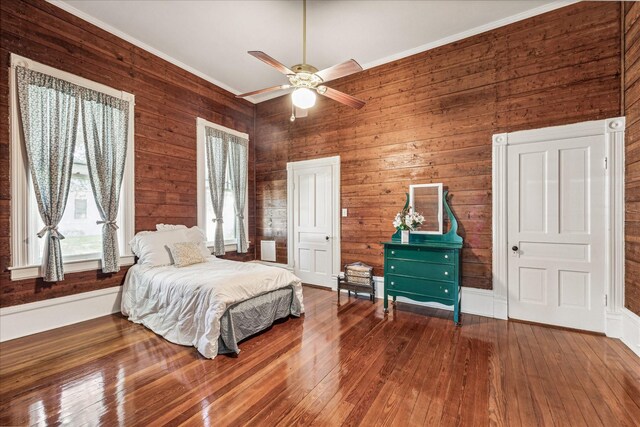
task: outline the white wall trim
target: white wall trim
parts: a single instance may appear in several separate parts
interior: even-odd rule
[[[237,89],[233,88],[218,80],[186,64],[124,32],[62,1],[58,0],[46,0],[50,3],[104,30],[128,42],[189,72],[235,95],[240,93]],[[247,97],[246,99],[255,104],[255,99]]]
[[[467,38],[485,32],[564,7],[578,2],[578,0],[559,0],[504,18],[487,23],[434,41],[362,64],[363,69],[368,69],[406,57]],[[60,0],[47,0],[48,2],[118,37],[159,57],[211,83],[236,95],[241,94],[238,90],[190,66],[122,31]],[[259,99],[253,97],[244,98],[255,104],[278,96],[271,96]]]
[[[567,1],[555,1],[517,14],[466,30],[407,50],[390,55],[362,64],[363,69],[368,69],[426,51],[470,37],[501,27],[567,6],[578,2],[580,0],[569,0]]]
[[[249,141],[249,135],[221,125],[208,121],[199,117],[196,120],[196,128],[197,132],[196,141],[196,150],[197,194],[197,225],[207,234],[207,228],[212,225],[206,222],[207,203],[210,194],[205,190],[206,152],[205,144],[206,140],[206,127],[214,128],[226,133],[234,135]],[[245,195],[247,202],[244,209],[244,226],[246,231],[247,242],[247,246],[251,245],[249,239],[248,214],[248,184]],[[237,239],[225,242],[225,252],[233,251],[237,251]],[[214,246],[214,241],[208,241],[207,246],[212,250]]]
[[[461,287],[461,312],[463,313],[483,316],[485,317],[494,318],[495,308],[494,296],[492,290],[480,289],[465,287]],[[453,311],[453,306],[448,306],[433,302],[423,302],[401,297],[397,297],[398,302]],[[376,299],[384,299],[384,278],[380,276],[374,276],[374,280],[376,285]],[[337,292],[337,283],[334,281],[331,286],[327,288]],[[342,271],[340,275],[345,275]],[[389,297],[390,301],[393,298]],[[347,292],[345,289],[343,292]]]
[[[605,275],[606,279],[605,290],[608,300],[605,316],[605,332],[608,336],[617,337],[621,328],[621,311],[623,307],[624,285],[624,141],[625,120],[624,116],[603,120],[599,120],[546,128],[493,135],[493,175],[492,179],[493,191],[493,258],[492,262],[494,298],[494,308],[503,307],[496,314],[507,318],[508,314],[508,261],[507,174],[507,152],[510,145],[578,137],[605,135],[605,154],[608,163],[605,175],[605,189],[606,207],[605,222],[607,226],[605,236]]]
[[[340,166],[340,156],[328,157],[287,163],[287,264],[295,270],[293,237],[294,233],[293,221],[294,215],[294,181],[293,177],[294,169],[301,168],[327,166],[331,166],[332,170],[333,196],[333,202],[332,210],[334,217],[332,228],[333,257],[332,262],[332,277],[334,281],[341,269],[340,263],[341,257],[341,210],[340,181],[341,177]]]
[[[249,262],[253,262],[269,266],[281,268],[293,272],[293,267],[289,265],[281,263],[267,261],[259,260],[254,260]]]
[[[64,273],[73,273],[87,271],[98,270],[102,269],[102,259],[88,259],[90,260],[66,261],[64,264]],[[32,266],[16,267],[10,267],[11,275],[11,280],[22,280],[43,277],[42,265],[30,265]],[[120,267],[130,266],[135,263],[135,256],[133,255],[120,256]]]
[[[118,216],[120,255],[121,265],[133,265],[133,256],[128,244],[135,234],[135,111],[135,95],[93,81],[40,63],[11,52],[9,75],[10,96],[9,101],[10,105],[11,177],[11,195],[16,200],[29,200],[30,178],[28,161],[22,138],[22,126],[18,106],[17,82],[15,67],[20,66],[67,81],[78,86],[91,89],[129,102],[129,111],[128,140],[126,158]],[[32,229],[34,222],[29,216],[30,202],[24,203],[11,203],[11,279],[15,280],[42,277],[42,266],[33,265],[30,242],[34,242],[35,234]],[[92,257],[86,254],[85,258],[64,260],[64,270],[68,273],[101,269],[101,262],[95,259],[95,253]]]
[[[622,333],[620,337],[621,341],[631,349],[634,353],[640,357],[640,317],[629,310],[625,308],[621,309],[622,319]]]
[[[0,342],[6,341],[99,317],[120,312],[121,286],[108,288],[20,305],[0,308]]]

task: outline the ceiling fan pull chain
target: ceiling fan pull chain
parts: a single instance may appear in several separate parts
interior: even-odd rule
[[[303,0],[303,59],[302,63],[306,65],[306,0]]]

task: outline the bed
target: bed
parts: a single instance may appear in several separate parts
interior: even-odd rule
[[[203,262],[178,268],[174,265],[151,265],[147,263],[139,263],[130,268],[124,281],[121,311],[130,321],[141,324],[173,343],[195,347],[204,357],[213,358],[220,353],[239,353],[238,342],[271,326],[275,320],[292,316],[300,316],[304,311],[301,281],[292,273],[285,269],[265,265],[255,262],[241,262],[226,260],[209,255]]]

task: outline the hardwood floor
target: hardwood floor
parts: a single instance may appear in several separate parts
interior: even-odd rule
[[[239,345],[242,351],[238,357],[219,356],[212,361],[200,357],[194,348],[173,345],[144,328],[115,315],[0,344],[0,425],[54,424],[89,425],[340,425],[605,425],[637,425],[640,418],[640,360],[619,341],[595,335],[463,314],[463,327],[454,327],[450,312],[401,305],[385,319],[381,304],[353,298],[338,308],[335,293],[305,286],[306,315],[300,319],[290,319]]]

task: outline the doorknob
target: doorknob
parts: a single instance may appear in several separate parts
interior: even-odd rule
[[[330,240],[330,237],[329,236],[325,236],[325,240],[328,241]]]
[[[518,249],[518,246],[514,246],[516,245],[512,246],[512,250],[514,251],[518,251],[519,247]]]

